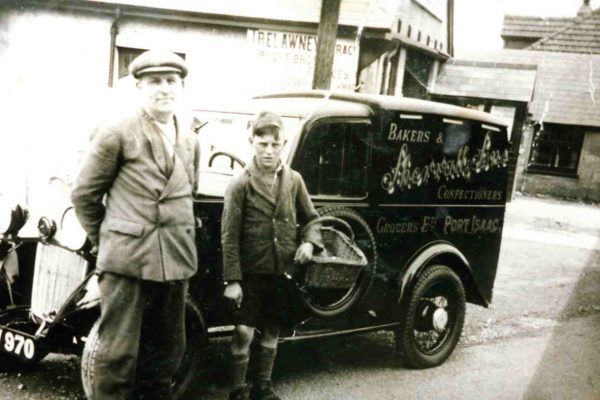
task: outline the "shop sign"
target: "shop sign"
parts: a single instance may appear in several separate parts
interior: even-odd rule
[[[249,62],[246,67],[254,69],[250,73],[257,89],[268,90],[302,90],[311,89],[317,49],[317,36],[310,34],[291,32],[249,29],[247,33],[247,43]],[[354,90],[358,61],[358,47],[356,41],[348,39],[337,39],[334,57],[331,88],[337,90]]]

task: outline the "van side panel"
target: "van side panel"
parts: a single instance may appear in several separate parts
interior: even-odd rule
[[[383,111],[374,132],[370,192],[371,205],[378,211],[373,224],[380,257],[380,272],[400,278],[409,261],[418,250],[433,242],[444,241],[459,249],[468,261],[473,273],[473,279],[486,303],[490,301],[498,262],[505,208],[508,155],[506,128],[473,120],[452,118],[436,115]]]

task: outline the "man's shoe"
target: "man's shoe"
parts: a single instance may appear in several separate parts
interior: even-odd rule
[[[249,400],[249,390],[247,386],[243,386],[243,387],[238,388],[229,393],[229,400]]]
[[[251,390],[250,395],[250,400],[281,400],[273,391],[271,387],[271,381],[261,381],[254,384]]]

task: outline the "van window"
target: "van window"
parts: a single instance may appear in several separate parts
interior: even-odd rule
[[[328,121],[318,123],[312,126],[303,141],[301,150],[294,162],[294,169],[301,173],[310,194],[349,197],[364,197],[366,193],[366,179],[369,124],[365,122],[336,122]]]

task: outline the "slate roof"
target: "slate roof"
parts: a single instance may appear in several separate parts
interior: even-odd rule
[[[470,62],[521,64],[535,65],[537,69],[533,98],[529,108],[534,120],[539,121],[572,125],[600,127],[600,55],[526,50],[503,50],[498,52],[469,55]],[[485,95],[490,91],[486,88],[480,88]],[[434,92],[438,93],[437,83]]]
[[[532,98],[536,74],[536,65],[515,64],[498,62],[483,62],[452,60],[442,66],[432,92],[432,94],[465,97],[471,97],[529,102]]]
[[[600,9],[587,16],[573,19],[572,22],[566,25],[562,28],[534,43],[528,49],[545,51],[578,53],[593,54],[600,54]]]
[[[568,25],[575,19],[573,18],[546,18],[527,16],[519,16],[505,15],[501,35],[503,38],[512,37],[540,39],[554,33]]]

